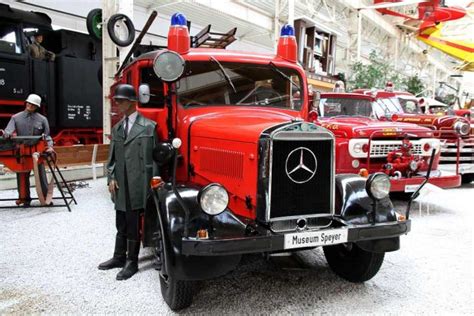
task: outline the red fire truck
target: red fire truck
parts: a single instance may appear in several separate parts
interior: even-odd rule
[[[374,118],[373,109],[373,103],[377,102],[376,98],[369,95],[350,93],[335,92],[318,94],[316,98],[319,114],[318,119],[321,125],[332,131],[336,137],[336,173],[364,173],[383,172],[390,176],[392,192],[413,192],[425,179],[430,157],[433,149],[436,151],[430,183],[445,188],[458,187],[461,183],[460,174],[444,172],[437,170],[440,156],[440,140],[434,134],[431,129],[413,124],[394,122],[382,122]]]
[[[409,93],[404,92],[401,96],[399,93],[399,99],[401,103],[405,102],[409,102],[411,101],[416,102],[419,106],[422,113],[439,115],[440,116],[449,115],[453,115],[460,116],[466,118],[469,122],[471,114],[469,109],[454,109],[450,106],[446,104],[435,99],[422,97],[423,98],[417,98],[413,95]]]
[[[462,182],[467,183],[474,180],[474,135],[469,122],[466,118],[452,115],[440,116],[432,114],[424,114],[421,110],[417,101],[410,98],[410,94],[403,92],[397,92],[382,90],[354,90],[355,93],[370,95],[377,100],[373,104],[373,112],[376,119],[383,120],[389,120],[401,122],[412,123],[427,127],[437,131],[437,135],[441,141],[441,146],[440,169],[449,172],[459,172],[462,176]]]
[[[385,252],[399,250],[399,236],[410,231],[410,219],[395,210],[389,198],[390,182],[386,173],[376,173],[367,179],[353,174],[335,174],[335,141],[332,131],[302,120],[307,117],[309,108],[308,89],[304,69],[297,64],[297,53],[293,27],[283,26],[276,55],[269,55],[202,47],[214,45],[191,45],[184,15],[176,14],[171,19],[167,48],[147,53],[128,63],[117,77],[116,84],[128,82],[137,88],[140,101],[139,112],[158,123],[157,130],[161,141],[155,152],[155,159],[161,167],[161,176],[152,179],[152,198],[145,212],[144,246],[153,246],[161,264],[159,275],[162,295],[172,310],[188,307],[196,290],[194,281],[217,277],[235,268],[243,254],[294,251],[322,246],[329,265],[338,275],[352,282],[362,282],[373,277],[381,266]]]
[[[404,91],[394,91],[400,103],[403,108],[408,107],[407,112],[415,112],[421,114],[432,114],[440,116],[450,115],[454,115],[464,117],[468,122],[471,118],[471,114],[469,109],[454,109],[453,107],[434,99],[422,97],[418,98],[412,94],[408,92]],[[391,88],[386,88],[386,90],[391,90]]]

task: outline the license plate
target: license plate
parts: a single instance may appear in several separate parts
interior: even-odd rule
[[[418,189],[419,185],[405,185],[405,193],[410,193],[414,192]]]
[[[285,234],[284,237],[284,249],[302,248],[307,247],[323,246],[343,243],[347,242],[348,236],[348,230],[344,228],[342,229],[337,229],[320,231]]]

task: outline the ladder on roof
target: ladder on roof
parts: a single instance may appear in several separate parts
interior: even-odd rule
[[[230,44],[236,40],[235,36],[237,29],[236,27],[230,30],[226,33],[211,32],[211,23],[197,34],[191,37],[191,47],[196,48],[200,47],[201,48],[219,48],[224,49]]]

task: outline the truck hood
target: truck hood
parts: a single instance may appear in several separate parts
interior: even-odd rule
[[[257,143],[262,132],[268,128],[279,124],[292,122],[294,115],[287,114],[281,111],[260,109],[255,108],[250,111],[248,109],[230,108],[226,107],[225,111],[214,111],[191,118],[190,137],[201,137],[250,143]]]
[[[410,114],[402,113],[397,115],[398,117],[397,122],[412,123],[427,126],[433,126],[438,129],[443,128],[452,128],[454,124],[458,121],[464,122],[469,124],[468,120],[464,118],[456,116],[449,115],[445,116],[441,116],[429,114]]]
[[[381,131],[389,134],[395,132],[400,132],[407,131],[419,133],[429,131],[429,129],[413,124],[394,122],[385,122],[363,117],[334,117],[330,118],[321,118],[321,125],[332,131],[336,136],[350,138],[366,138],[376,131]],[[376,136],[382,136],[380,133]]]

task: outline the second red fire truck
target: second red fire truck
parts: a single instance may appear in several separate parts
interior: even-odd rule
[[[375,118],[382,120],[389,120],[393,121],[411,123],[427,127],[435,131],[437,136],[441,142],[441,156],[439,161],[440,169],[449,172],[460,173],[462,177],[462,182],[467,183],[474,180],[474,130],[470,128],[470,123],[466,118],[452,115],[441,116],[433,114],[424,114],[421,110],[417,101],[412,95],[406,92],[400,92],[389,90],[356,90],[353,92],[372,96],[377,101],[373,103],[373,109]]]
[[[431,129],[413,124],[388,121],[380,121],[376,119],[376,104],[378,100],[374,96],[353,93],[334,92],[317,94],[316,99],[319,123],[333,132],[336,137],[336,169],[338,173],[366,173],[383,172],[390,176],[392,192],[413,192],[424,181],[432,151],[435,150],[433,169],[430,183],[443,188],[458,187],[462,181],[458,174],[437,170],[440,157],[440,141],[434,134]]]

